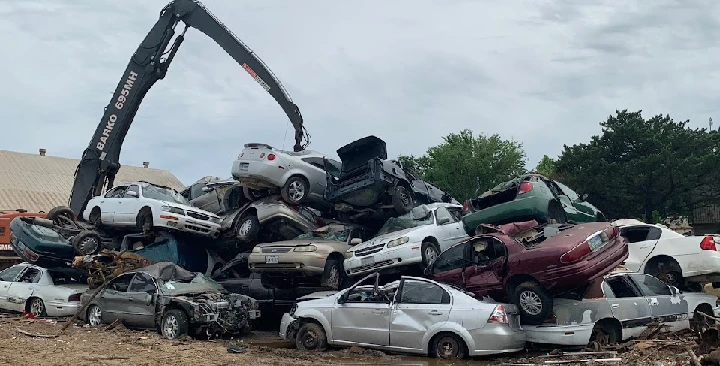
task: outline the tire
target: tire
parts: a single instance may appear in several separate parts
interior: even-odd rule
[[[153,220],[152,211],[148,208],[143,208],[138,214],[136,218],[136,226],[141,230],[143,234],[151,234],[154,226],[153,224]]]
[[[546,220],[547,223],[552,223],[553,219],[557,224],[563,224],[567,222],[566,214],[561,205],[556,201],[554,200],[549,202],[548,208],[548,212]]]
[[[92,305],[87,309],[86,316],[86,323],[93,327],[101,325],[103,323],[102,318],[102,312],[98,305]]]
[[[161,332],[164,337],[171,340],[177,339],[182,336],[187,335],[189,330],[188,317],[183,311],[175,309],[171,309],[163,315],[161,326]]]
[[[553,299],[541,285],[533,281],[526,281],[517,286],[513,292],[513,302],[518,308],[520,312],[522,322],[529,325],[539,325],[551,314],[553,307]]]
[[[691,329],[702,332],[711,326],[715,324],[714,318],[709,318],[700,314],[704,314],[713,317],[714,316],[712,309],[709,310],[700,306],[696,308],[693,314],[693,317],[690,322]]]
[[[68,207],[64,206],[58,206],[51,209],[48,213],[46,217],[49,220],[54,221],[52,222],[59,226],[64,226],[65,224],[64,220],[58,221],[63,217],[73,222],[75,221],[75,215],[72,210]]]
[[[423,269],[427,268],[431,265],[434,260],[436,260],[439,255],[439,250],[435,244],[427,241],[422,243],[421,249]]]
[[[293,176],[288,179],[284,185],[281,190],[281,195],[284,200],[288,203],[295,205],[300,205],[307,201],[310,191],[310,187],[308,181],[304,178],[300,176]]]
[[[72,238],[71,243],[77,254],[82,255],[90,255],[98,253],[103,247],[102,239],[98,233],[94,231],[90,230],[84,230],[77,234]]]
[[[243,194],[248,201],[253,202],[258,200],[267,196],[269,194],[264,190],[260,190],[252,189],[247,187],[243,187]]]
[[[100,226],[101,222],[101,212],[99,207],[94,207],[91,212],[88,218],[88,222],[92,225],[96,226],[96,227]]]
[[[316,351],[321,352],[327,350],[327,337],[325,331],[318,323],[308,322],[301,326],[296,335],[296,346],[299,351]]]
[[[343,261],[336,258],[328,258],[326,261],[323,274],[321,280],[321,286],[330,288],[333,290],[339,290],[343,282],[344,278],[344,274]]]
[[[47,315],[46,308],[44,303],[42,299],[35,297],[31,297],[28,301],[26,307],[26,311],[33,314],[37,317],[46,317]]]
[[[407,214],[411,211],[415,204],[413,195],[411,191],[407,188],[401,185],[397,185],[394,189],[392,200],[392,204],[396,212],[401,215]]]
[[[467,355],[467,348],[464,341],[458,335],[447,333],[443,333],[433,338],[434,339],[430,345],[431,355],[432,357],[446,359],[464,359]]]
[[[256,240],[260,230],[260,224],[258,218],[254,214],[250,213],[240,218],[236,223],[235,228],[235,233],[238,240],[244,243],[248,243]]]
[[[610,323],[601,321],[597,322],[593,328],[590,338],[590,345],[594,342],[601,348],[604,346],[615,344],[621,341],[621,336],[620,331],[614,326]]]
[[[686,290],[685,281],[678,263],[669,259],[660,259],[653,265],[646,266],[645,273],[653,276],[659,279],[669,286],[674,286],[682,290]]]

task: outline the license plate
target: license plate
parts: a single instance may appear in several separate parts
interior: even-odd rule
[[[365,257],[361,259],[361,264],[362,266],[374,264],[374,258],[370,256],[369,257]]]
[[[596,235],[590,239],[589,243],[592,251],[594,251],[602,247],[604,244],[600,235]]]
[[[239,165],[240,170],[247,171],[249,166],[249,163],[240,163],[240,167]]]
[[[265,257],[265,263],[270,264],[275,264],[279,263],[279,256],[275,255],[269,255]]]

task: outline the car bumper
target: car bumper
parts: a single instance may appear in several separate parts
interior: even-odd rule
[[[479,356],[503,353],[511,353],[520,351],[526,348],[526,336],[522,329],[518,328],[511,328],[504,324],[486,324],[485,327],[476,330],[470,331],[475,347],[469,351],[469,356]]]
[[[198,220],[187,217],[164,213],[159,216],[173,217],[176,219],[171,219],[160,217],[155,219],[154,225],[159,226],[166,227],[183,231],[190,232],[205,236],[216,237],[219,235],[221,225],[218,223]]]
[[[584,346],[588,344],[595,324],[590,324],[570,325],[548,326],[523,326],[528,341],[534,343],[573,346]]]
[[[254,188],[272,188],[282,186],[282,178],[285,171],[284,169],[279,169],[279,165],[271,165],[258,161],[250,161],[236,160],[233,164],[231,172],[233,178],[239,181],[242,185]],[[240,167],[241,163],[247,163],[247,170],[241,170]]]
[[[326,255],[308,255],[309,253],[302,254],[295,252],[289,253],[265,253],[251,254],[248,258],[248,265],[251,271],[261,273],[266,273],[270,272],[274,273],[283,274],[303,275],[310,276],[323,274],[326,260]],[[277,257],[277,261],[273,260],[268,263],[268,258]]]
[[[356,256],[345,259],[344,266],[346,272],[348,276],[353,276],[360,275],[380,270],[385,270],[401,266],[417,264],[422,262],[421,243],[407,243],[400,246],[388,249],[387,248],[379,252],[369,255],[360,257]]]
[[[720,282],[720,253],[715,251],[703,251],[703,253],[679,257],[686,257],[684,262],[688,263],[687,267],[683,269],[683,277],[692,282]],[[693,260],[689,258],[693,256]]]
[[[46,312],[48,316],[55,317],[72,316],[77,313],[81,306],[80,302],[71,302],[53,301],[45,302]]]
[[[295,341],[294,335],[295,337],[294,331],[296,331],[296,322],[297,320],[288,313],[284,313],[281,319],[279,334],[280,338],[286,341]]]

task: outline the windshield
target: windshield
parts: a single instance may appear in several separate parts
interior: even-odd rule
[[[164,282],[161,288],[162,293],[168,295],[192,294],[196,293],[213,292],[224,292],[224,288],[220,284],[209,278],[199,273],[190,281],[172,280]]]
[[[410,213],[394,218],[390,218],[383,226],[375,236],[378,236],[402,230],[433,224],[433,213],[424,205],[413,208],[413,209]]]
[[[182,196],[177,192],[171,189],[164,188],[150,185],[146,185],[142,187],[142,191],[143,197],[148,198],[164,201],[172,202],[182,204],[189,205],[189,202]]]
[[[304,233],[294,238],[296,240],[312,240],[310,239],[329,240],[346,242],[348,238],[350,230],[343,230],[341,231],[324,232],[322,231],[312,231],[308,233]]]

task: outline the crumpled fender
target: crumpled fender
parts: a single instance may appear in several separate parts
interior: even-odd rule
[[[426,333],[422,341],[423,342],[422,347],[424,353],[429,352],[429,343],[432,338],[439,333],[444,332],[450,332],[460,336],[465,343],[469,351],[476,349],[475,343],[472,337],[468,331],[461,325],[455,322],[448,321],[444,323],[435,327],[430,328]]]
[[[303,311],[297,312],[293,316],[298,319],[302,319],[302,318],[315,320],[321,324],[326,333],[327,341],[330,342],[334,339],[332,335],[332,328],[330,324],[324,314],[318,310],[314,309],[303,309]]]

